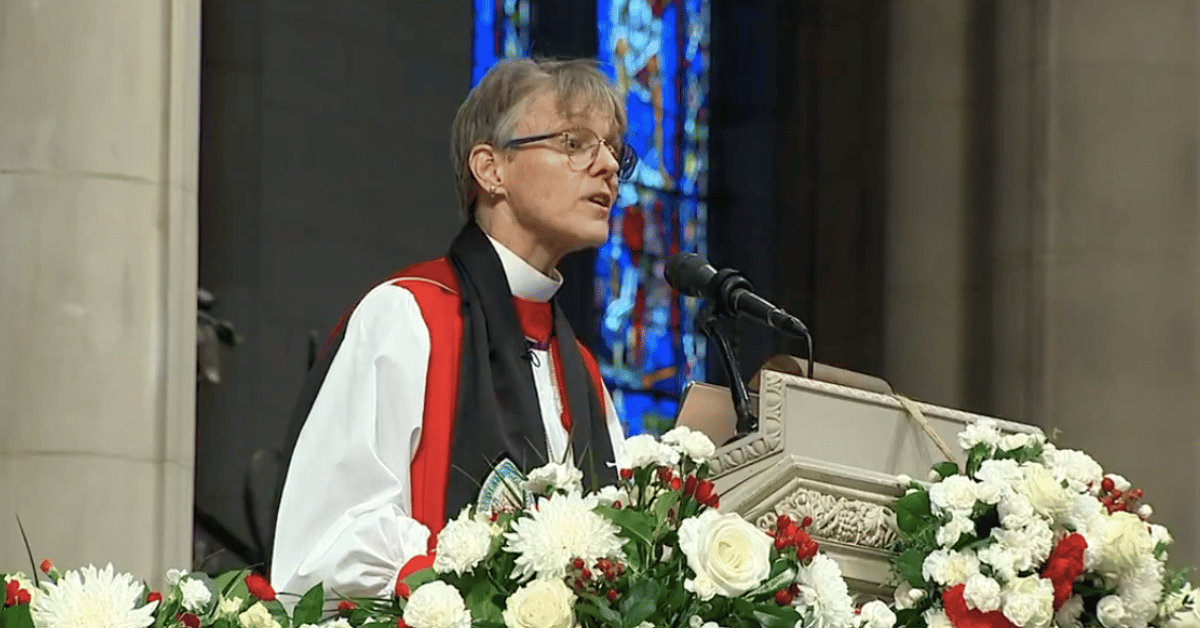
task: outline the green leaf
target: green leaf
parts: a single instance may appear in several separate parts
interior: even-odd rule
[[[926,524],[926,520],[932,517],[930,500],[928,492],[923,490],[919,490],[898,499],[895,506],[898,527],[900,531],[908,535],[914,535]]]
[[[268,610],[273,618],[280,624],[281,628],[289,628],[291,622],[286,611],[281,602],[274,600],[276,601],[263,602],[264,605]]]
[[[655,530],[657,526],[653,516],[645,512],[630,508],[616,509],[610,507],[598,506],[595,511],[609,518],[613,523],[627,531],[631,535],[649,545],[654,545]]]
[[[622,627],[627,628],[633,628],[637,626],[653,614],[657,607],[657,599],[659,591],[659,587],[657,583],[651,580],[646,580],[636,584],[624,595],[619,604],[619,611],[622,616]]]
[[[896,624],[897,628],[927,628],[922,612],[916,609],[906,609],[896,611],[896,615],[897,619]]]
[[[464,599],[473,619],[479,620],[503,622],[502,609],[503,595],[489,579],[476,579],[468,585],[465,581],[463,590],[468,591]]]
[[[318,583],[311,588],[304,594],[296,605],[293,615],[295,625],[310,624],[315,624],[319,623],[323,612],[324,596],[324,592],[322,584]]]
[[[245,576],[251,572],[248,568],[242,570],[225,572],[220,574],[213,578],[213,583],[223,596],[228,596],[234,586],[238,583],[243,581]]]
[[[932,469],[942,478],[946,478],[955,475],[959,474],[959,468],[957,463],[952,461],[946,461],[933,465]]]
[[[765,605],[760,605],[753,611],[753,615],[759,625],[769,628],[794,628],[799,617],[796,611],[790,607],[786,607],[775,605]]]
[[[438,574],[431,566],[412,573],[404,579],[404,582],[409,585],[410,589],[415,591],[419,586],[438,579]]]
[[[672,491],[661,495],[656,499],[653,508],[657,519],[659,523],[667,521],[669,511],[677,506],[681,497],[681,492]]]
[[[29,605],[18,605],[2,609],[4,610],[0,617],[0,628],[34,628],[34,626],[29,609]]]
[[[599,619],[601,623],[607,626],[619,626],[622,620],[620,615],[613,609],[609,605],[606,599],[591,595],[588,595],[583,598],[586,602],[577,604],[575,609],[577,614],[581,614]]]
[[[922,571],[925,554],[920,548],[910,548],[895,558],[894,563],[897,573],[907,581],[912,586],[916,588],[925,588],[926,584]]]

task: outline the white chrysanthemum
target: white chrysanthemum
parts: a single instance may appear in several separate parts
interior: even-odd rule
[[[958,551],[941,549],[931,552],[926,558],[922,567],[922,572],[924,577],[941,585],[951,587],[964,583],[973,575],[979,573],[979,561],[974,552],[970,550]]]
[[[993,448],[998,445],[1001,436],[995,420],[989,419],[980,419],[965,428],[959,435],[959,444],[963,450],[968,450],[978,444],[983,444]]]
[[[678,463],[681,454],[672,447],[659,441],[651,435],[643,434],[631,437],[625,440],[616,455],[616,466],[620,469],[633,469],[645,467],[673,466]]]
[[[403,613],[403,621],[413,628],[470,628],[472,619],[459,592],[449,584],[439,581],[431,581],[417,588],[410,597]]]
[[[437,550],[432,567],[438,573],[454,572],[460,576],[468,573],[489,556],[492,548],[495,528],[490,522],[481,521],[470,514],[470,508],[464,508],[456,519],[449,521],[439,534],[437,540]]]
[[[854,618],[853,601],[849,594],[847,585],[836,562],[824,554],[819,554],[814,557],[809,565],[800,567],[795,581],[800,585],[800,594],[793,603],[797,606],[806,608],[811,615],[803,624],[807,628],[844,628],[852,623]]]
[[[942,525],[937,529],[936,536],[936,540],[940,547],[947,548],[951,547],[957,543],[963,534],[974,534],[976,528],[974,521],[967,517],[960,515],[954,515],[950,521]]]
[[[506,550],[517,554],[514,576],[522,582],[536,576],[549,579],[560,579],[565,576],[567,567],[574,558],[581,558],[589,565],[602,558],[620,558],[622,541],[618,535],[619,530],[613,523],[593,510],[598,501],[595,495],[585,497],[573,494],[540,499],[536,509],[530,516],[517,519],[512,525],[512,531],[505,535]]]
[[[561,490],[565,492],[582,492],[582,483],[583,475],[581,470],[571,465],[555,463],[551,463],[530,471],[523,482],[522,487],[524,491],[537,495],[547,495],[556,490]]]
[[[113,565],[109,564],[101,571],[91,565],[80,570],[71,570],[64,573],[57,583],[44,583],[44,592],[32,601],[30,610],[35,623],[40,628],[73,628],[85,626],[103,626],[107,628],[143,628],[153,623],[153,614],[157,602],[138,607],[145,589],[128,574],[114,574]]]
[[[1103,469],[1092,457],[1080,451],[1067,449],[1059,449],[1045,452],[1043,458],[1047,466],[1059,481],[1066,481],[1070,490],[1077,493],[1086,492],[1089,488],[1098,489],[1103,475]]]
[[[1157,615],[1159,598],[1162,596],[1164,569],[1164,565],[1147,553],[1137,566],[1120,581],[1117,588],[1117,595],[1121,598],[1125,611],[1126,624],[1130,626],[1144,626]]]
[[[976,482],[966,476],[960,475],[953,475],[931,486],[929,490],[930,501],[935,513],[967,516],[971,514],[977,500],[977,493]]]
[[[694,461],[700,463],[705,462],[715,454],[715,444],[703,433],[684,426],[679,426],[669,431],[662,436],[662,442],[673,446],[682,454],[686,455]]]
[[[281,628],[280,624],[272,615],[262,602],[257,602],[244,612],[238,615],[238,620],[243,627],[247,628]]]
[[[194,578],[186,578],[181,580],[179,585],[182,598],[182,604],[185,609],[193,613],[202,613],[212,599],[212,591],[202,582]]]
[[[232,597],[222,597],[218,603],[218,614],[225,616],[230,616],[239,613],[242,605],[244,601],[242,597],[234,596]]]

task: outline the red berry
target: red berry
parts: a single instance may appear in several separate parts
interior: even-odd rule
[[[624,565],[621,563],[616,563],[615,568],[616,566],[616,572],[619,576],[620,575],[624,573],[625,569]]]
[[[627,480],[632,479],[634,472],[632,469],[621,469],[620,474],[620,478]]]
[[[793,596],[788,589],[781,589],[775,593],[775,600],[778,605],[783,606],[787,606],[791,604],[793,600]]]
[[[1119,499],[1123,494],[1123,492],[1119,490],[1115,490],[1111,491],[1111,497],[1115,499]]]
[[[805,516],[802,522],[800,527],[807,528],[811,526],[813,522],[812,516]]]
[[[794,582],[789,586],[788,591],[794,596],[799,595],[800,591],[800,586],[798,582]]]
[[[1134,500],[1138,500],[1142,499],[1144,495],[1143,491],[1139,488],[1132,489],[1129,494],[1129,497]]]
[[[356,608],[356,604],[353,602],[348,600],[344,600],[338,603],[337,609],[339,613],[346,614],[352,611]]]
[[[585,562],[580,558],[575,558],[572,563],[573,567],[578,570],[579,569],[583,569],[585,566]]]
[[[787,535],[783,534],[777,534],[774,543],[775,549],[780,550],[784,549],[788,544],[788,539]]]
[[[789,516],[785,514],[780,514],[777,518],[776,524],[777,530],[782,530],[792,526],[793,522]]]
[[[606,596],[609,601],[615,601],[619,595],[618,591],[614,589],[608,589]]]
[[[660,481],[664,483],[670,483],[670,482],[674,476],[672,470],[668,467],[660,467],[658,470],[657,475]]]
[[[575,579],[573,583],[573,588],[581,590],[584,588],[584,582],[580,579]]]
[[[622,505],[620,501],[616,500],[617,501],[614,501],[612,505],[614,509],[621,509]]]
[[[580,576],[583,580],[587,580],[591,578],[591,572],[586,567],[581,570]]]
[[[1106,477],[1101,481],[1101,487],[1103,491],[1108,492],[1113,491],[1115,487],[1115,483],[1113,479]]]
[[[669,485],[672,490],[679,491],[683,489],[683,484],[679,477],[674,477],[670,479]]]
[[[163,600],[163,596],[160,592],[156,591],[152,591],[148,593],[146,601],[147,603],[160,602]]]

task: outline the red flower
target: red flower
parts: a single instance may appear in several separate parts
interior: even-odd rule
[[[161,593],[157,591],[150,591],[147,595],[146,600],[147,604],[156,602],[160,602],[164,599]]]
[[[40,567],[43,572],[49,574],[54,568],[54,563],[49,559],[44,559],[41,564]]]
[[[277,596],[275,591],[267,579],[261,575],[256,573],[252,573],[247,576],[245,580],[249,593],[258,599],[265,601],[275,601]]]
[[[29,604],[31,600],[31,595],[27,590],[20,588],[19,583],[15,580],[9,580],[5,586],[5,599],[4,606],[9,607]]]
[[[27,590],[23,589],[18,589],[16,596],[16,605],[26,605],[30,604],[31,600],[31,594]]]
[[[402,618],[398,618],[397,621],[397,628],[409,628]]]
[[[681,490],[683,488],[683,484],[680,478],[676,477],[671,477],[669,484],[671,489],[677,491]]]
[[[411,595],[411,589],[408,584],[401,580],[397,580],[397,583],[395,587],[395,593],[396,597],[407,600]]]
[[[200,628],[200,619],[194,614],[185,613],[177,615],[176,619],[189,628]]]
[[[669,484],[671,480],[674,476],[672,469],[668,467],[660,467],[657,472],[658,479],[665,484]]]
[[[1046,566],[1042,573],[1042,577],[1050,580],[1054,588],[1054,610],[1059,610],[1070,598],[1072,594],[1074,581],[1084,572],[1084,553],[1087,547],[1086,539],[1078,533],[1073,533],[1062,539],[1055,547],[1048,558]]]
[[[814,558],[819,549],[819,545],[804,530],[797,530],[795,540],[797,561],[806,561]]]
[[[697,487],[695,495],[698,502],[707,506],[715,508],[717,504],[718,497],[715,491],[715,484],[711,481],[706,479],[700,481]]]
[[[358,606],[353,602],[348,600],[344,600],[339,603],[337,609],[340,614],[347,614],[354,610]]]
[[[632,478],[635,472],[631,469],[620,469],[620,477],[623,479],[628,480]]]
[[[694,496],[698,485],[698,478],[694,475],[689,475],[686,479],[684,486],[684,493],[688,496]]]
[[[942,592],[943,603],[947,616],[956,628],[1018,628],[1006,618],[1002,612],[998,610],[985,613],[978,610],[968,608],[964,597],[965,585],[961,584]]]

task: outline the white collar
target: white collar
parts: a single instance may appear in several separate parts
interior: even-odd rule
[[[548,302],[562,285],[563,281],[561,274],[555,269],[553,277],[546,276],[504,245],[488,235],[488,239],[497,253],[505,273],[511,294],[516,297],[532,301]]]

